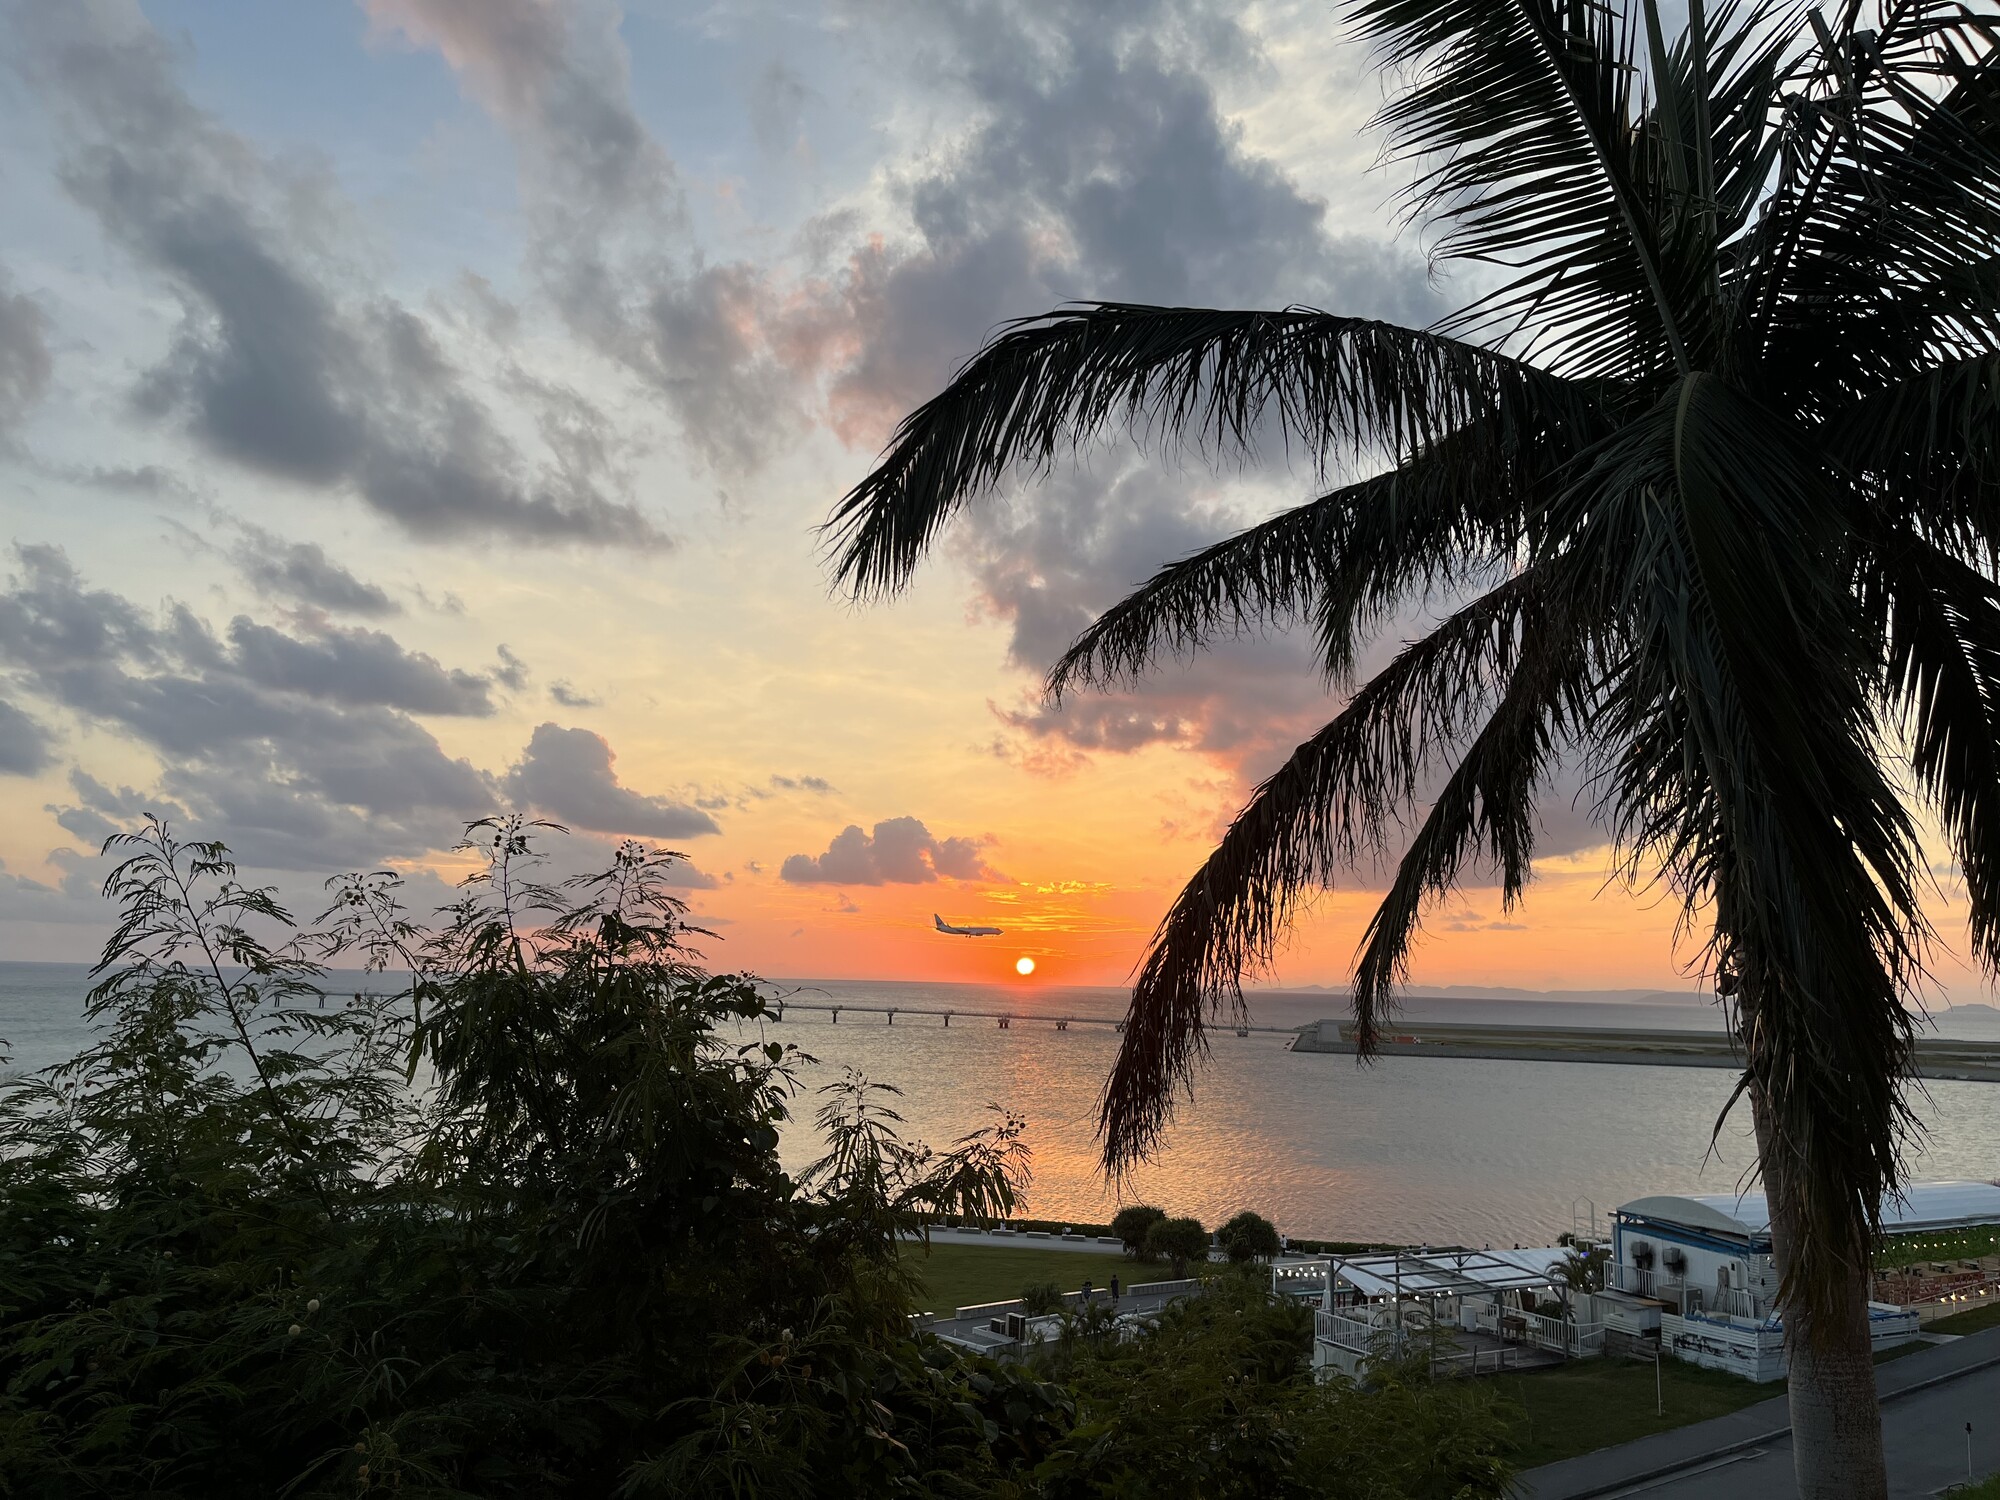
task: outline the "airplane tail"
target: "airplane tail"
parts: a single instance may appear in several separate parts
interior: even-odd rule
[[[937,931],[945,931],[946,925],[943,921],[941,915],[934,913],[934,921]]]

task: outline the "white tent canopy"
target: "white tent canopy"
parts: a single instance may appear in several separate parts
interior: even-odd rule
[[[1970,1181],[1946,1181],[1910,1185],[1899,1198],[1883,1202],[1883,1229],[1892,1234],[1930,1232],[2000,1223],[2000,1185]],[[1767,1200],[1761,1191],[1738,1195],[1650,1196],[1628,1202],[1615,1210],[1619,1215],[1743,1238],[1767,1236],[1770,1224]]]
[[[1504,1251],[1438,1251],[1366,1254],[1326,1259],[1332,1275],[1366,1297],[1416,1298],[1490,1293],[1513,1289],[1539,1289],[1561,1280],[1556,1268],[1573,1253],[1568,1247],[1537,1247]]]

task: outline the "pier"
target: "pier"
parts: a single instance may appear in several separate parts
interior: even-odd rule
[[[1108,1028],[1119,1034],[1125,1030],[1124,1018],[1073,1014],[1063,1015],[953,1008],[949,1009],[798,1001],[770,999],[771,1020],[782,1022],[790,1010],[830,1015],[833,1024],[838,1024],[842,1013],[884,1017],[888,1025],[893,1026],[898,1015],[941,1020],[946,1029],[954,1019],[993,1021],[999,1029],[1010,1029],[1017,1023],[1067,1032],[1072,1026]],[[1256,1033],[1297,1037],[1312,1027],[1284,1026],[1226,1025],[1214,1029],[1245,1037]]]

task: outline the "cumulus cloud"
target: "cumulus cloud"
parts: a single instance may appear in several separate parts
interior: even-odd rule
[[[169,47],[129,0],[78,0],[17,11],[15,65],[46,97],[67,141],[64,185],[133,259],[172,288],[184,312],[166,357],[146,374],[134,396],[142,410],[180,422],[208,451],[247,468],[313,488],[350,491],[415,536],[435,538],[477,536],[650,545],[662,541],[654,525],[632,506],[602,492],[557,455],[538,461],[524,453],[423,316],[380,291],[355,291],[325,248],[339,208],[316,179],[278,164],[196,105],[182,87]]]
[[[46,729],[30,715],[4,699],[0,699],[0,774],[26,776],[37,775],[52,763],[51,737]]]
[[[331,560],[319,543],[289,541],[255,526],[245,526],[243,539],[232,549],[231,557],[244,577],[260,594],[334,612],[367,617],[393,616],[402,609],[380,586],[361,580],[343,566]]]
[[[819,855],[793,854],[782,863],[779,878],[790,883],[855,885],[922,884],[945,878],[964,881],[993,880],[1002,878],[982,860],[980,840],[962,837],[937,838],[914,816],[903,816],[877,822],[872,833],[851,824],[834,837],[825,851]]]
[[[48,321],[41,308],[28,295],[11,292],[5,271],[0,271],[0,434],[17,425],[46,392],[53,373],[53,360],[46,341]]]
[[[520,762],[508,774],[504,787],[515,800],[570,826],[598,832],[667,839],[718,833],[720,828],[704,810],[665,797],[644,795],[620,783],[613,767],[614,755],[607,741],[591,731],[545,722],[536,728]]]

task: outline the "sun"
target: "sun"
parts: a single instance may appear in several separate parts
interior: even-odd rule
[[[1036,965],[1031,957],[1024,955],[1017,959],[1015,966],[1017,973],[1023,976],[1031,975],[1035,970]]]

